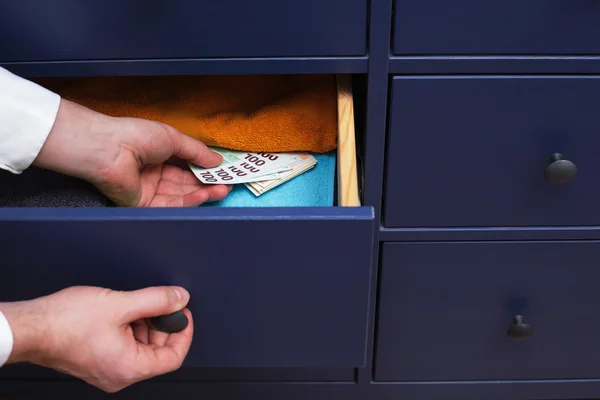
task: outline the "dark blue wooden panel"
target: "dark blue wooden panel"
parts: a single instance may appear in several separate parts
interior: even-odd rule
[[[0,380],[0,393],[9,398],[59,398],[63,400],[94,400],[98,399],[141,400],[160,400],[175,398],[243,400],[251,398],[271,400],[283,399],[290,400],[396,400],[400,399],[423,400],[439,399],[450,400],[518,400],[543,399],[550,400],[579,399],[596,399],[600,390],[600,380],[542,381],[501,381],[410,383],[378,384],[324,383],[308,383],[284,382],[270,383],[190,382],[174,384],[160,381],[155,379],[133,385],[120,392],[108,395],[84,383],[70,381]]]
[[[84,383],[69,381],[0,381],[0,394],[9,398],[21,399],[25,397],[30,398],[72,400],[118,399],[127,400],[174,399],[172,398],[242,400],[254,399],[275,400],[284,399],[289,400],[352,400],[377,399],[373,397],[365,397],[369,394],[364,387],[350,383],[315,384],[284,382],[263,384],[259,383],[244,383],[234,384],[227,382],[201,383],[181,383],[177,384],[160,382],[155,379],[136,384],[116,393],[108,395]]]
[[[360,182],[359,187],[363,188],[364,203],[374,207],[376,221],[380,222],[383,185],[385,144],[386,140],[386,121],[387,109],[389,37],[392,19],[391,0],[370,0],[370,11],[369,37],[370,43],[369,73],[367,77],[367,91],[364,95],[357,91],[356,78],[354,82],[354,110],[365,110],[364,114],[360,111],[355,114],[359,145],[356,150],[360,158],[364,158],[364,164],[358,163]],[[372,380],[371,372],[372,356],[374,344],[374,317],[369,321],[368,330],[367,365],[358,370],[357,379],[359,384],[367,384]],[[377,268],[374,268],[371,280],[371,298],[370,305],[371,315],[375,315],[376,311],[377,279]],[[379,240],[379,222],[376,227],[374,238],[377,244]],[[373,265],[378,265],[378,251],[374,251]],[[361,121],[364,116],[364,121],[361,129]],[[360,167],[365,165],[361,172]]]
[[[600,73],[600,56],[583,56],[579,57],[565,56],[527,56],[400,56],[390,57],[389,72],[395,74],[416,74],[420,75],[429,74],[596,74]]]
[[[393,53],[411,55],[434,54],[470,55],[543,54],[548,55],[567,54],[572,55],[600,53],[600,44],[597,39],[600,35],[600,4],[592,0],[531,0],[527,1],[515,0],[496,1],[462,0],[449,1],[445,0],[395,0],[395,23],[393,35]]]
[[[302,56],[338,56],[361,55],[366,54],[367,0],[263,0],[247,1],[239,0],[224,2],[208,0],[159,0],[150,2],[139,0],[122,1],[118,0],[21,0],[3,2],[0,6],[0,61],[37,61],[58,60],[172,58]]]
[[[598,154],[600,150],[598,99],[600,80],[595,76],[477,76],[431,77],[397,77],[393,78],[388,147],[385,207],[385,225],[389,227],[457,227],[503,226],[600,225],[600,213],[596,212],[600,199]],[[555,152],[561,153],[577,165],[579,171],[572,181],[562,185],[549,184],[543,175],[549,158]]]
[[[332,57],[304,58],[247,58],[197,59],[127,60],[95,61],[41,62],[26,62],[4,63],[0,62],[0,66],[24,77],[70,77],[93,76],[134,76],[159,75],[260,74],[349,74],[366,73],[368,69],[368,57],[354,57],[348,58]]]
[[[600,226],[577,226],[575,227],[500,227],[476,228],[380,228],[379,240],[383,241],[454,241],[477,240],[581,240],[600,239]]]
[[[155,380],[166,382],[230,382],[234,383],[249,382],[263,382],[267,383],[280,382],[320,382],[355,382],[355,368],[330,368],[326,369],[308,368],[262,368],[258,367],[244,368],[202,368],[185,366],[176,371],[156,377]],[[33,365],[21,364],[14,364],[0,368],[0,388],[2,380],[23,379],[63,380],[73,378],[69,376],[50,369]],[[0,395],[4,393],[0,390]]]
[[[0,241],[2,245],[3,277],[0,283],[0,301],[26,299],[46,294],[68,286],[82,284],[129,290],[152,285],[182,285],[191,292],[190,308],[195,318],[195,337],[185,365],[209,367],[357,367],[365,363],[365,340],[372,252],[373,214],[371,207],[354,208],[256,209],[201,209],[0,209]]]
[[[600,319],[598,312],[600,293],[598,289],[600,248],[600,241],[544,242],[385,243],[382,248],[382,266],[375,381],[465,381],[490,380],[600,379],[600,348],[597,344],[600,336]],[[525,322],[534,327],[534,335],[527,340],[517,341],[508,338],[506,332],[514,315],[522,315]]]

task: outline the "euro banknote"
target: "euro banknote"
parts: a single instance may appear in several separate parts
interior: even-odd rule
[[[300,160],[299,155],[292,153],[262,153],[242,152],[223,149],[214,147],[213,150],[223,156],[223,161],[219,166],[211,168],[204,168],[194,164],[189,163],[190,168],[197,178],[202,182],[206,184],[233,184],[244,183],[269,179],[276,179],[283,172],[289,169],[289,167]]]

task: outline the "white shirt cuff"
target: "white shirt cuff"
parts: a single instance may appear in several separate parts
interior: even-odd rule
[[[55,121],[60,103],[60,96],[30,81],[17,76],[0,67],[0,168],[18,174],[22,172],[30,166],[37,156],[46,140]]]
[[[13,347],[13,335],[12,330],[4,314],[0,310],[0,367],[2,367],[7,361],[11,354]]]

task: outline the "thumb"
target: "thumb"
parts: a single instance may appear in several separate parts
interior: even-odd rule
[[[121,292],[121,297],[118,306],[123,312],[122,317],[122,323],[129,323],[141,319],[154,317],[173,313],[184,309],[189,301],[190,295],[188,291],[181,287],[173,286],[161,286],[157,287],[152,287],[126,292]]]

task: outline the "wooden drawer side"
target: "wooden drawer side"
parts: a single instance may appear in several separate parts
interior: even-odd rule
[[[350,76],[338,75],[337,80],[338,133],[337,164],[338,204],[345,207],[356,206],[360,206],[358,187],[356,148],[353,93],[352,88],[352,81]]]

